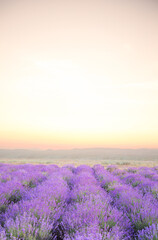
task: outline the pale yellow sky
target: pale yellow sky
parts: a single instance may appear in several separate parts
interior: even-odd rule
[[[62,0],[0,0],[0,148],[55,148],[53,149],[80,147],[107,147],[136,148],[141,147],[154,148],[158,147],[158,11],[158,1],[154,0],[70,0],[66,1]]]

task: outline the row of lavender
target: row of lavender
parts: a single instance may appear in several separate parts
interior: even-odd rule
[[[3,240],[62,240],[119,240],[123,239],[128,240],[154,240],[158,239],[158,168],[130,168],[125,170],[121,170],[114,166],[110,166],[106,169],[100,165],[96,165],[92,168],[88,166],[80,166],[76,168],[73,166],[65,166],[61,168],[55,165],[14,165],[0,164],[0,239]]]

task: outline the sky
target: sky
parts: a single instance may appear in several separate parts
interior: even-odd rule
[[[17,148],[64,149],[93,147],[142,148],[158,148],[158,0],[67,0],[0,0],[0,148]]]

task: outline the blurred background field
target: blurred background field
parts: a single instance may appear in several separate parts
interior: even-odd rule
[[[60,166],[60,167],[68,164],[72,164],[76,167],[80,165],[88,165],[92,167],[93,166],[96,164],[100,164],[104,166],[112,165],[116,165],[120,168],[125,168],[130,166],[133,167],[141,167],[139,166],[151,167],[158,166],[158,161],[150,161],[136,160],[138,161],[132,160],[127,161],[123,160],[116,160],[110,159],[106,160],[99,159],[95,160],[89,159],[50,159],[22,159],[18,158],[20,159],[0,159],[0,163],[19,164],[54,164]]]
[[[0,149],[0,163],[23,164],[29,164],[27,163],[36,164],[55,164],[61,166],[68,164],[73,164],[74,166],[78,166],[84,164],[91,166],[93,166],[96,164],[100,164],[104,166],[111,165],[117,165],[122,168],[130,166],[138,166],[138,167],[142,166],[153,167],[158,165],[158,149],[112,149],[98,148],[92,149],[83,149],[61,150],[50,150],[52,149],[45,150],[41,150],[33,149],[35,150],[18,149],[10,150],[4,149]]]

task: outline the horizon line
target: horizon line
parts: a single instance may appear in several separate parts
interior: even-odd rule
[[[65,148],[58,149],[48,148],[44,149],[36,148],[0,148],[0,150],[29,150],[44,151],[64,151],[79,150],[101,150],[105,149],[108,150],[106,149],[113,150],[115,149],[120,150],[158,150],[158,146],[157,148],[146,147],[130,148],[109,147],[88,147],[86,148],[75,148],[65,149],[67,148],[63,149]]]

